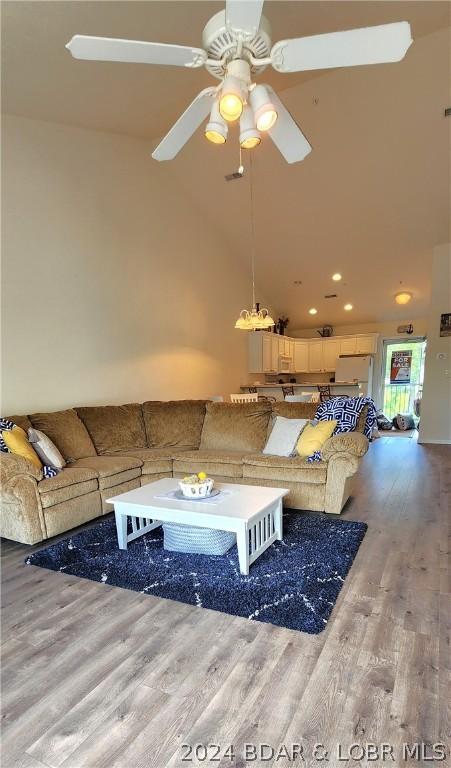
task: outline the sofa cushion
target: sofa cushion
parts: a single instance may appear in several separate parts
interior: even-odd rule
[[[285,417],[277,416],[276,415],[273,426],[263,451],[264,455],[273,455],[285,457],[292,456],[295,452],[296,444],[303,429],[309,422],[305,419],[290,419]]]
[[[42,480],[38,484],[38,491],[40,495],[42,507],[46,508],[93,491],[98,490],[98,481],[96,472],[86,468],[76,468],[70,467],[59,472],[56,476]]]
[[[332,435],[337,425],[336,420],[328,421],[308,423],[302,432],[296,445],[296,453],[301,457],[307,458],[314,455],[315,453],[320,452],[323,446]]]
[[[23,429],[26,432],[28,432],[28,429],[32,427],[31,422],[28,416],[24,415],[14,415],[6,417],[6,419],[12,422]]]
[[[142,468],[142,474],[145,475],[163,473],[172,473],[172,462],[173,456],[178,454],[182,449],[178,448],[168,449],[170,448],[146,448],[144,449],[131,449],[112,453],[107,455],[130,457],[139,459],[143,463]]]
[[[302,402],[296,402],[278,401],[273,404],[273,414],[287,418],[302,419],[312,420],[315,418],[315,414],[318,407],[318,403]]]
[[[242,452],[206,450],[201,449],[197,451],[185,451],[178,454],[174,457],[173,464],[173,469],[174,475],[182,475],[191,474],[195,472],[204,471],[209,475],[242,478],[243,474],[243,459],[245,454]]]
[[[318,484],[326,483],[327,465],[323,462],[308,463],[305,458],[297,457],[282,457],[257,454],[245,455],[243,458],[243,478],[253,478],[262,479],[280,482],[287,481]]]
[[[148,446],[157,448],[176,447],[187,449],[199,447],[202,429],[205,417],[207,400],[180,400],[178,401],[146,401],[142,407]]]
[[[78,468],[87,468],[95,471],[98,477],[99,487],[101,490],[112,487],[141,476],[142,461],[136,458],[123,456],[96,456],[77,460],[72,466]]]
[[[28,439],[26,432],[21,427],[14,425],[11,429],[8,423],[8,428],[0,431],[0,436],[7,450],[16,455],[20,456],[25,459],[36,467],[36,469],[41,470],[43,465],[38,455]]]
[[[74,409],[47,413],[35,413],[30,416],[30,420],[34,428],[43,432],[48,436],[57,447],[64,457],[67,462],[72,462],[77,459],[85,457],[96,456],[96,450],[85,426],[78,416]]]
[[[50,438],[42,432],[31,427],[28,430],[28,439],[44,465],[60,470],[63,469],[66,464],[65,459]]]
[[[132,403],[118,406],[104,406],[80,407],[75,409],[88,430],[99,456],[108,452],[123,450],[130,448],[146,448],[146,437],[142,413],[141,404]]]
[[[271,404],[254,402],[250,403],[225,403],[209,402],[206,408],[206,414],[201,437],[200,449],[204,450],[250,452],[261,451],[266,441],[268,424],[271,414]]]

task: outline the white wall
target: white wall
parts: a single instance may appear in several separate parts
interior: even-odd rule
[[[3,121],[3,326],[2,330],[3,414],[56,409],[75,405],[205,396],[235,391],[247,372],[246,335],[233,328],[238,312],[249,303],[249,274],[200,209],[195,208],[165,164],[151,161],[148,142],[44,122],[8,116]]]
[[[451,312],[451,243],[435,247],[433,257],[432,288],[431,306],[428,324],[428,343],[425,364],[425,375],[421,411],[420,434],[420,443],[451,443],[451,337],[440,337],[440,314]]]

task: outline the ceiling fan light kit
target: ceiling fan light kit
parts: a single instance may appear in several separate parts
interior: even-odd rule
[[[203,49],[188,46],[79,35],[75,35],[66,46],[75,59],[178,66],[190,69],[204,66],[211,75],[221,81],[219,86],[204,89],[192,102],[152,153],[154,159],[160,161],[173,159],[211,112],[205,135],[213,143],[224,144],[227,137],[227,126],[217,120],[216,105],[223,120],[230,122],[238,120],[248,104],[253,109],[253,129],[240,127],[240,145],[248,149],[258,145],[260,136],[254,135],[241,139],[246,130],[266,131],[281,154],[288,163],[300,162],[311,152],[312,147],[287,109],[270,87],[251,82],[269,66],[281,73],[285,73],[401,61],[412,42],[409,22],[403,21],[376,26],[279,41],[272,47],[270,23],[262,14],[263,0],[226,0],[226,8],[213,16],[203,30]]]
[[[253,110],[256,126],[259,131],[267,131],[272,128],[278,117],[276,109],[270,98],[267,90],[264,85],[257,85],[250,91],[250,103]]]
[[[259,132],[255,126],[254,113],[249,105],[245,105],[240,120],[240,132],[239,141],[242,148],[250,149],[260,144],[261,140]]]
[[[219,106],[217,100],[214,99],[210,114],[210,117],[205,129],[205,137],[214,144],[222,144],[226,142],[228,133],[228,127],[226,122],[222,117],[219,111]]]
[[[229,122],[233,122],[238,119],[241,115],[246,98],[246,94],[248,86],[248,80],[250,76],[250,70],[247,62],[239,60],[234,60],[227,66],[227,74],[222,85],[219,106],[219,110],[223,118]]]

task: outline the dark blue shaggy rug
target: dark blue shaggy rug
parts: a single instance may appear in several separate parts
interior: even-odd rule
[[[320,633],[325,626],[367,529],[366,524],[302,513],[284,512],[284,540],[273,544],[251,565],[249,576],[240,575],[236,545],[224,557],[174,553],[163,549],[163,533],[161,527],[130,543],[126,552],[118,549],[115,522],[113,517],[31,555],[26,563],[145,593],[309,633]]]

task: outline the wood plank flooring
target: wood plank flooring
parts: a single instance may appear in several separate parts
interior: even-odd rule
[[[344,518],[366,521],[370,527],[323,634],[313,636],[127,591],[24,565],[24,557],[34,549],[4,540],[2,550],[2,768],[172,768],[208,765],[260,766],[431,765],[428,760],[402,760],[402,743],[431,744],[451,741],[450,680],[451,605],[449,555],[451,484],[451,446],[418,446],[416,440],[381,439],[372,444],[359,472],[355,495],[346,508]],[[351,744],[390,743],[393,759],[370,761],[366,755],[342,762],[337,752],[340,743],[343,757]],[[245,762],[245,744],[270,744],[277,752]],[[185,762],[183,744],[219,745],[220,751],[210,748],[205,760],[202,748]],[[283,755],[276,759],[278,747],[302,744],[304,756]],[[223,753],[230,744],[234,746],[235,758]],[[317,760],[327,749],[328,761]],[[250,746],[247,757],[255,757]]]

